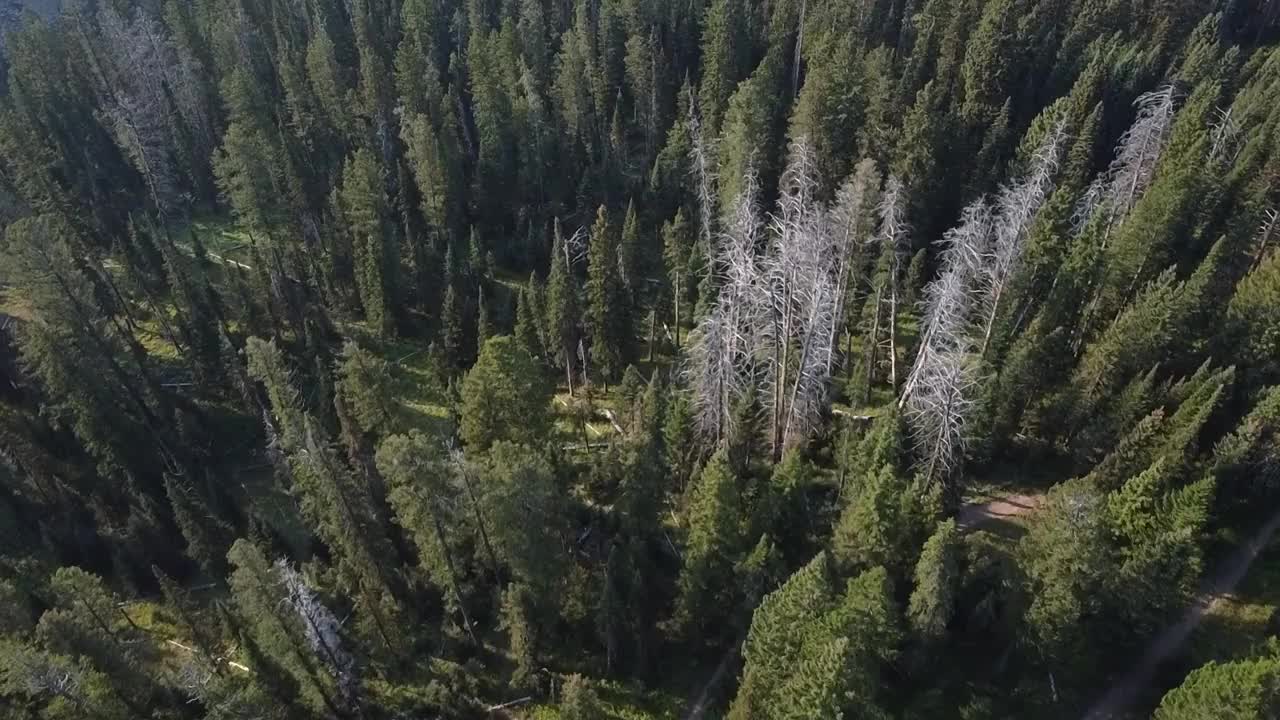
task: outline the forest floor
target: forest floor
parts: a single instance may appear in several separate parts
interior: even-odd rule
[[[1162,630],[1149,644],[1138,661],[1127,673],[1120,677],[1085,715],[1085,720],[1109,720],[1127,717],[1126,712],[1151,689],[1152,682],[1161,666],[1183,647],[1199,625],[1221,607],[1233,601],[1233,593],[1256,559],[1269,545],[1272,538],[1280,528],[1280,511],[1277,511],[1250,539],[1220,561],[1215,571],[1209,575],[1200,592],[1179,620]]]
[[[1007,522],[1030,514],[1039,508],[1044,501],[1044,495],[1009,492],[996,492],[985,499],[978,498],[963,505],[956,518],[957,525],[964,530],[976,529],[992,522]]]

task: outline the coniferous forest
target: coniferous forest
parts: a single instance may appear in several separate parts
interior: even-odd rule
[[[1280,0],[6,0],[0,17],[0,720],[480,720],[731,720],[1080,718],[1255,719],[1280,715],[1280,513]]]

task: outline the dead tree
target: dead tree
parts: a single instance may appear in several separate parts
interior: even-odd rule
[[[946,233],[941,241],[941,269],[936,279],[926,286],[923,293],[919,349],[899,399],[899,407],[908,408],[921,379],[929,375],[933,364],[946,353],[968,346],[971,333],[972,317],[978,294],[978,280],[985,258],[989,256],[994,223],[994,212],[984,197],[965,208],[960,225]]]
[[[709,259],[714,258],[715,185],[716,181],[714,158],[714,141],[704,137],[700,120],[697,110],[696,97],[690,89],[689,100],[688,125],[691,143],[690,152],[690,160],[699,215],[699,237],[705,257]],[[713,276],[716,271],[709,261],[707,271],[709,277]]]
[[[754,253],[762,227],[756,197],[758,190],[754,175],[749,175],[709,263],[719,285],[719,293],[713,309],[699,325],[691,339],[685,373],[693,394],[697,425],[703,437],[718,445],[730,437],[732,410],[755,384],[754,364],[761,303],[760,272]]]
[[[979,380],[971,347],[947,348],[935,355],[932,361],[921,368],[917,378],[917,388],[907,409],[906,415],[924,476],[930,482],[946,483],[954,474],[963,459],[967,436],[967,425],[972,415],[974,390]]]
[[[890,254],[890,265],[877,293],[887,312],[888,322],[887,332],[883,342],[874,337],[872,341],[879,343],[878,349],[884,349],[888,354],[890,370],[890,384],[895,390],[898,386],[897,357],[897,344],[899,305],[902,289],[903,260],[909,244],[910,228],[906,220],[907,197],[905,188],[895,175],[890,174],[878,210],[880,218],[880,230],[876,241],[883,251]]]
[[[99,27],[106,52],[94,55],[104,89],[105,116],[118,144],[142,175],[162,220],[185,201],[176,158],[180,151],[179,128],[184,126],[200,150],[211,151],[215,142],[199,76],[199,63],[170,40],[159,22],[139,9],[131,19],[123,18],[108,4],[99,11]]]
[[[874,160],[864,158],[837,191],[835,203],[829,212],[827,222],[834,249],[837,266],[836,311],[838,322],[832,329],[831,350],[827,355],[825,372],[829,375],[834,371],[835,355],[840,330],[844,325],[846,306],[851,287],[856,287],[865,280],[860,276],[864,271],[864,248],[870,243],[874,229],[874,211],[878,201],[880,181],[879,171]]]
[[[1174,116],[1177,94],[1174,85],[1167,86],[1141,96],[1135,102],[1138,111],[1136,120],[1121,138],[1116,151],[1116,156],[1109,168],[1095,179],[1077,205],[1073,218],[1075,232],[1079,233],[1101,213],[1104,226],[1103,249],[1111,231],[1124,220],[1153,180],[1159,160],[1168,144]]]
[[[980,279],[982,284],[982,338],[979,353],[985,356],[1008,284],[1018,268],[1026,238],[1039,211],[1054,189],[1054,179],[1066,138],[1065,123],[1059,122],[1037,149],[1028,176],[1015,183],[1002,188],[995,201],[996,217],[989,251],[984,261]]]
[[[960,225],[943,236],[942,271],[924,290],[920,347],[899,402],[909,425],[922,471],[930,482],[946,482],[954,473],[963,457],[966,439],[966,426],[972,407],[972,390],[977,382],[973,316],[979,301],[979,280],[984,261],[990,256],[995,215],[984,197],[966,208]]]
[[[760,316],[761,361],[764,367],[762,404],[769,413],[773,454],[779,457],[784,447],[802,440],[816,424],[825,398],[838,307],[836,289],[840,264],[832,262],[835,248],[829,228],[827,211],[817,200],[818,182],[816,160],[805,138],[792,143],[788,165],[782,177],[778,213],[771,217],[769,246],[761,264],[765,314]]]
[[[301,620],[307,643],[333,678],[343,704],[348,708],[356,708],[359,703],[359,688],[360,682],[352,655],[344,649],[341,634],[341,624],[333,613],[322,603],[297,570],[285,560],[281,559],[274,563],[285,592],[285,601]]]

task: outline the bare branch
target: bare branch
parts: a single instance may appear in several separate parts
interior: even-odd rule
[[[979,352],[984,355],[989,345],[994,325],[1008,283],[1017,269],[1025,241],[1035,218],[1054,187],[1054,178],[1066,139],[1065,122],[1059,122],[1036,151],[1029,175],[1016,183],[1002,187],[996,201],[997,216],[990,250],[985,260],[980,279],[983,287],[983,337]]]
[[[1135,102],[1138,112],[1135,121],[1122,137],[1117,147],[1116,156],[1106,173],[1095,181],[1076,208],[1074,221],[1077,232],[1090,222],[1098,211],[1106,211],[1105,225],[1109,229],[1122,223],[1154,178],[1157,165],[1168,143],[1178,95],[1174,85],[1170,84],[1141,96]]]
[[[281,559],[274,564],[286,592],[286,601],[302,621],[307,642],[334,678],[340,695],[347,706],[354,706],[358,699],[359,679],[355,671],[355,659],[342,647],[341,624],[330,610],[324,606],[296,569],[285,560]]]

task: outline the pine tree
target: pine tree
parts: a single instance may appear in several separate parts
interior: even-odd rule
[[[707,131],[712,138],[718,136],[729,99],[734,89],[750,70],[748,63],[752,50],[746,27],[748,12],[742,0],[713,0],[706,13],[705,28],[702,38],[702,58],[703,68],[697,103]]]
[[[592,338],[591,352],[592,360],[607,381],[619,376],[630,358],[631,308],[619,274],[618,243],[613,233],[607,210],[601,205],[591,232],[588,251],[587,306],[587,322]]]
[[[730,207],[748,183],[748,176],[757,178],[765,196],[770,197],[780,171],[784,108],[781,101],[785,96],[785,65],[780,50],[769,53],[754,72],[739,85],[728,101],[723,123],[723,134],[718,148],[721,201],[722,207]]]
[[[690,490],[688,526],[689,534],[683,557],[684,564],[679,577],[679,591],[675,614],[676,622],[694,637],[702,636],[699,630],[710,627],[711,608],[721,606],[729,586],[729,576],[735,556],[742,551],[744,502],[726,453],[722,449],[711,458]]]
[[[945,637],[947,627],[955,611],[960,571],[959,565],[961,548],[958,531],[954,522],[949,520],[940,525],[924,546],[914,572],[915,586],[911,594],[907,616],[911,628],[923,639],[935,642]]]
[[[481,452],[500,440],[539,446],[547,439],[551,429],[550,416],[551,390],[534,358],[513,337],[501,336],[487,340],[475,365],[468,373],[462,385],[462,421],[460,431],[465,444]]]
[[[398,303],[399,250],[395,232],[389,220],[389,210],[380,169],[375,158],[368,150],[360,149],[349,159],[344,170],[341,198],[342,207],[354,247],[355,276],[366,318],[376,331],[384,335],[394,333]]]
[[[693,245],[695,241],[692,229],[684,215],[683,209],[678,209],[673,219],[663,224],[662,235],[664,243],[663,256],[666,272],[667,286],[673,314],[672,329],[675,348],[679,350],[681,346],[680,334],[685,315],[681,312],[691,294],[690,289],[693,279],[689,266]]]
[[[449,481],[449,474],[441,460],[443,449],[435,445],[425,436],[416,430],[407,435],[392,435],[382,442],[377,451],[376,462],[380,472],[394,488],[388,496],[399,523],[413,540],[418,549],[419,561],[434,580],[443,577],[449,588],[449,603],[460,612],[463,627],[474,645],[480,646],[467,608],[468,602],[463,593],[462,570],[456,555],[459,539],[453,536],[458,520],[454,518],[455,490]]]
[[[1179,686],[1169,691],[1161,701],[1153,717],[1157,720],[1189,720],[1193,718],[1211,716],[1228,720],[1242,720],[1274,714],[1280,707],[1277,685],[1280,680],[1280,661],[1271,653],[1262,656],[1226,662],[1210,662],[1192,671]]]
[[[559,711],[559,717],[565,720],[600,720],[605,717],[603,706],[595,691],[588,680],[581,675],[575,674],[567,678],[562,688],[562,700]]]

